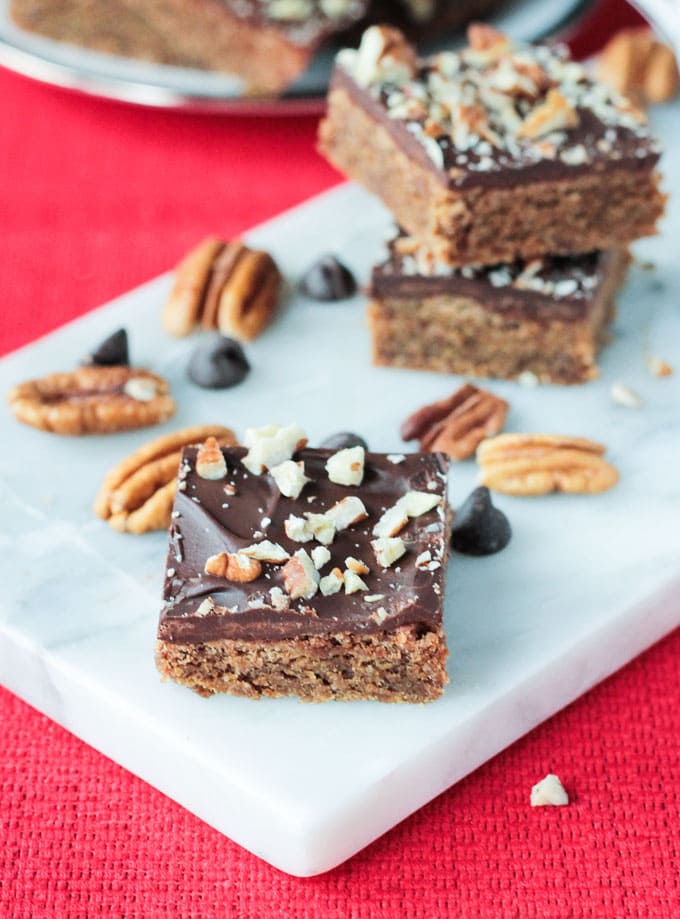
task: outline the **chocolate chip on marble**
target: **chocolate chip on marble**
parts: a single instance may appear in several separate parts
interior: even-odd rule
[[[321,448],[339,450],[357,446],[361,446],[368,452],[368,445],[364,439],[355,433],[349,432],[339,432],[328,437],[319,445]]]
[[[301,291],[313,299],[327,302],[343,300],[352,296],[357,290],[356,280],[350,270],[333,255],[325,255],[312,265],[304,275],[300,283]]]
[[[129,366],[129,355],[128,336],[125,328],[121,328],[102,341],[82,362],[84,366]]]
[[[242,347],[235,339],[218,335],[213,335],[201,342],[195,349],[190,359],[187,371],[190,380],[200,387],[212,389],[223,389],[235,386],[244,380],[250,369]]]
[[[512,534],[511,526],[506,516],[493,505],[488,487],[482,486],[473,490],[466,500],[456,512],[452,529],[451,544],[454,550],[462,554],[474,556],[482,556],[494,554],[503,550],[509,544]]]

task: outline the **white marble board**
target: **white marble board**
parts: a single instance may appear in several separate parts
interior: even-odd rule
[[[493,389],[512,403],[507,430],[575,433],[604,441],[622,479],[616,489],[597,497],[498,498],[514,525],[514,539],[505,553],[485,559],[452,558],[446,608],[451,683],[441,701],[424,706],[334,703],[312,706],[289,700],[202,699],[177,685],[161,683],[152,659],[165,549],[163,534],[136,537],[117,534],[91,515],[92,498],[109,467],[160,430],[72,440],[22,427],[0,408],[0,573],[4,587],[0,610],[0,680],[21,697],[251,851],[286,872],[305,877],[331,869],[680,624],[680,411],[680,163],[668,156],[664,165],[672,201],[661,237],[639,244],[636,255],[656,263],[653,272],[634,268],[622,299],[613,342],[602,355],[602,378],[583,387],[526,389],[511,383],[493,383]],[[312,303],[292,292],[276,325],[247,349],[254,369],[244,385],[219,394],[198,390],[185,380],[183,367],[197,340],[173,341],[160,331],[158,315],[171,278],[163,276],[0,361],[0,391],[25,378],[74,366],[92,345],[122,324],[129,328],[134,362],[168,376],[180,407],[166,431],[195,422],[225,422],[237,430],[274,421],[302,423],[313,443],[336,430],[356,429],[378,450],[400,451],[399,424],[412,409],[454,390],[458,378],[371,368],[362,297],[335,306]],[[362,278],[380,246],[387,215],[366,193],[346,184],[249,233],[248,240],[274,252],[291,284],[321,251],[338,252]],[[471,461],[454,466],[451,499],[460,503],[475,483],[475,464]],[[615,380],[633,387],[645,402],[637,411],[610,402],[609,389]],[[656,112],[655,124],[671,149],[673,132],[679,142],[677,106]],[[676,367],[675,376],[657,380],[644,367],[647,352],[660,355]]]

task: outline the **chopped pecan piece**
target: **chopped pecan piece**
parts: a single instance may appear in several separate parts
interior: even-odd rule
[[[205,573],[226,579],[236,583],[248,583],[260,577],[262,573],[262,565],[258,560],[239,553],[227,553],[223,552],[209,558],[205,565]]]
[[[315,595],[318,589],[320,578],[319,574],[311,558],[304,549],[300,549],[289,560],[282,569],[285,590],[293,600],[301,598],[309,599]]]
[[[198,475],[202,478],[210,480],[219,480],[225,477],[227,472],[226,461],[218,443],[214,436],[210,436],[205,441],[198,452],[196,460],[196,470]]]
[[[418,438],[421,452],[444,452],[453,458],[460,460],[472,456],[483,439],[502,430],[509,407],[508,403],[488,391],[466,384],[448,398],[425,406],[408,417],[401,426],[401,437],[407,441]]]
[[[544,434],[506,434],[484,441],[476,452],[480,470],[480,483],[493,490],[507,494],[522,496],[542,495],[555,491],[592,494],[604,491],[614,486],[620,478],[617,470],[602,457],[606,447],[584,438]]]
[[[577,112],[565,97],[557,89],[553,88],[548,91],[545,101],[532,109],[522,123],[517,132],[519,137],[535,140],[555,131],[565,130],[577,127],[579,123],[579,117]]]

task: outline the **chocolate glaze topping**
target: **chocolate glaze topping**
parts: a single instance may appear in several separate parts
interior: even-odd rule
[[[240,462],[246,451],[242,448],[223,448],[227,466],[227,478],[213,482],[199,477],[195,471],[196,446],[184,450],[170,531],[164,598],[158,637],[166,641],[197,643],[222,639],[278,640],[302,635],[327,635],[334,632],[373,633],[409,624],[432,630],[441,626],[447,543],[445,515],[448,460],[443,454],[410,454],[403,457],[367,453],[363,483],[358,486],[340,486],[329,481],[324,465],[334,450],[303,449],[294,458],[303,461],[309,481],[297,500],[283,497],[269,472],[253,476]],[[271,604],[271,588],[284,588],[281,566],[263,562],[263,575],[251,583],[236,583],[203,573],[207,558],[222,552],[232,553],[264,539],[277,543],[291,554],[303,547],[309,552],[320,543],[299,544],[287,538],[283,524],[290,514],[322,513],[349,494],[361,498],[368,512],[368,519],[337,533],[329,549],[332,558],[319,572],[324,577],[335,567],[344,570],[347,556],[362,560],[372,570],[362,577],[369,589],[365,592],[324,596],[319,592],[311,599],[289,600],[289,607],[280,611]],[[409,491],[425,491],[442,496],[441,506],[410,520],[400,534],[408,552],[386,571],[379,566],[370,545],[373,528],[383,512]],[[417,568],[416,559],[429,550],[431,563]],[[210,598],[215,608],[203,602]]]
[[[585,317],[597,301],[605,281],[612,271],[617,271],[624,254],[616,250],[566,257],[546,257],[526,262],[518,261],[508,264],[454,268],[435,262],[418,250],[408,254],[399,251],[400,244],[408,238],[399,237],[388,243],[387,259],[373,269],[368,293],[376,298],[417,299],[437,296],[466,297],[476,300],[488,310],[519,318],[576,320]]]
[[[418,62],[415,73],[389,58],[374,63],[366,58],[375,50],[368,41],[357,50],[345,49],[339,53],[330,90],[342,89],[384,127],[407,154],[449,188],[506,187],[537,181],[557,181],[588,173],[618,170],[651,170],[659,160],[660,150],[642,117],[630,104],[609,88],[590,79],[580,65],[570,60],[563,46],[541,45],[510,46],[506,54],[492,60],[469,48],[459,52],[446,52]],[[566,127],[555,121],[555,129],[533,138],[521,136],[522,123],[548,102],[550,90],[556,90],[576,114],[578,124]],[[545,74],[545,86],[536,83],[534,95],[527,69],[532,68]],[[468,126],[468,117],[477,118],[483,126],[476,130]],[[514,81],[523,88],[513,93]]]

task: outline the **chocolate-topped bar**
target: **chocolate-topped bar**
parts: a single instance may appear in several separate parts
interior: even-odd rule
[[[252,697],[294,695],[311,702],[332,699],[373,699],[383,701],[427,701],[439,697],[447,680],[445,666],[447,656],[442,611],[449,533],[446,493],[448,459],[442,454],[387,455],[367,453],[359,446],[337,451],[305,448],[306,436],[297,426],[273,427],[247,432],[247,448],[220,448],[214,443],[184,449],[170,532],[164,599],[158,630],[157,661],[160,672],[204,695],[225,692]]]
[[[401,235],[390,242],[386,260],[374,268],[370,285],[369,322],[373,338],[373,356],[376,364],[479,376],[515,379],[529,372],[542,382],[581,383],[598,376],[596,356],[614,312],[614,297],[625,276],[629,256],[620,249],[568,257],[555,256],[483,267],[452,268],[436,260],[431,253],[412,238]]]
[[[153,60],[168,64],[222,71],[242,78],[246,94],[264,95],[282,92],[305,68],[319,45],[330,36],[356,22],[366,11],[368,0],[191,0],[107,0],[106,4],[93,0],[10,0],[11,16],[20,27],[60,40],[122,55]]]
[[[373,27],[365,32],[359,50],[345,49],[339,53],[329,95],[328,115],[320,127],[320,148],[335,165],[381,197],[405,231],[427,244],[439,259],[453,265],[492,264],[545,255],[566,255],[625,246],[638,237],[653,234],[664,207],[656,170],[660,150],[650,135],[643,115],[614,91],[590,79],[581,65],[571,60],[562,45],[517,45],[489,26],[473,25],[469,31],[469,46],[459,52],[447,52],[419,61],[412,46],[394,29]]]

